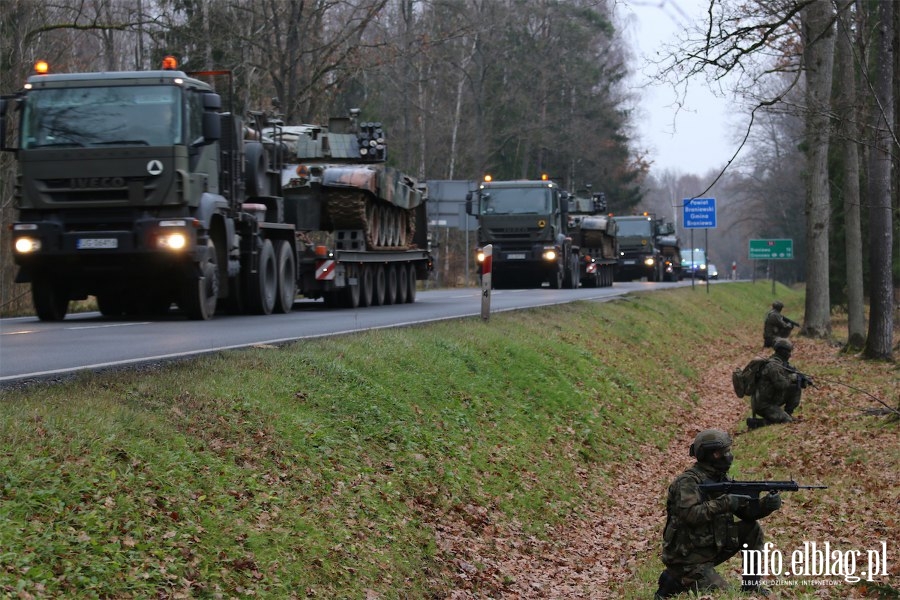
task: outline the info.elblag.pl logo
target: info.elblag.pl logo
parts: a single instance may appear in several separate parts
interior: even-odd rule
[[[887,541],[880,541],[880,548],[864,550],[853,549],[843,550],[832,548],[830,542],[818,543],[814,541],[805,541],[802,547],[791,552],[788,558],[770,542],[765,543],[762,550],[748,549],[746,543],[741,551],[744,577],[771,577],[842,578],[845,582],[854,583],[863,579],[873,582],[877,577],[888,576]]]

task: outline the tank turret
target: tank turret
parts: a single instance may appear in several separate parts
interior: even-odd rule
[[[286,220],[293,222],[302,230],[336,232],[341,239],[353,239],[364,242],[366,249],[406,249],[416,246],[415,238],[418,207],[424,206],[424,193],[415,179],[386,164],[387,147],[384,129],[380,122],[359,122],[357,109],[351,109],[349,117],[331,118],[327,126],[311,125],[282,125],[265,133],[281,142],[277,145],[285,156],[281,182],[285,202]]]

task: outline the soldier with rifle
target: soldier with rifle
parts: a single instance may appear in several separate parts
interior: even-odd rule
[[[733,460],[731,437],[722,430],[708,429],[698,433],[688,452],[696,459],[695,464],[676,478],[669,487],[667,498],[667,519],[663,535],[662,560],[666,567],[659,578],[654,600],[671,597],[684,592],[700,593],[708,590],[725,589],[728,585],[714,568],[743,550],[761,551],[765,537],[758,521],[776,511],[782,506],[780,491],[795,491],[819,486],[800,486],[794,481],[734,481],[726,477]],[[770,592],[761,585],[760,573],[744,572],[740,590],[765,595]]]
[[[763,335],[765,348],[772,347],[777,338],[787,338],[794,327],[800,327],[800,324],[781,314],[784,305],[781,301],[777,300],[772,303],[772,308],[768,312],[765,319]]]
[[[814,383],[811,378],[800,372],[789,363],[793,348],[793,343],[780,337],[773,345],[774,353],[760,369],[756,388],[751,397],[751,406],[754,416],[761,417],[765,425],[790,422],[794,420],[793,413],[800,404],[802,390]]]

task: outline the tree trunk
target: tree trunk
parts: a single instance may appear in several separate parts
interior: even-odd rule
[[[875,137],[869,160],[869,184],[868,203],[869,207],[870,279],[870,315],[868,336],[864,353],[865,358],[888,360],[892,358],[893,328],[891,171],[891,161],[892,139],[890,127],[893,122],[893,47],[893,0],[880,0],[877,5],[874,51],[877,65],[873,83],[875,94],[871,121]]]
[[[806,209],[807,223],[807,285],[805,319],[801,333],[813,337],[827,337],[831,334],[830,317],[830,301],[828,267],[830,211],[830,192],[827,163],[829,144],[830,122],[829,115],[830,95],[833,76],[834,48],[831,2],[812,2],[802,10],[804,51],[803,56],[806,80],[807,136],[809,159]]]
[[[840,132],[841,136],[840,142],[843,159],[843,201],[848,313],[848,348],[860,350],[865,342],[865,318],[861,224],[860,216],[859,163],[858,145],[859,136],[858,115],[856,109],[856,79],[852,56],[851,37],[855,29],[850,22],[852,18],[851,6],[855,0],[841,0],[839,4],[840,17],[835,51],[838,85],[836,106],[841,124]]]

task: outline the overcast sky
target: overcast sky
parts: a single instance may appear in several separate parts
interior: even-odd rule
[[[670,86],[649,83],[651,68],[645,68],[647,58],[661,50],[660,45],[675,42],[677,33],[704,16],[705,0],[629,0],[616,6],[625,27],[625,37],[633,43],[636,56],[634,90],[640,100],[636,121],[639,135],[639,146],[648,150],[653,172],[657,174],[665,169],[687,174],[704,175],[711,169],[721,168],[731,157],[736,147],[732,137],[734,117],[728,118],[734,106],[725,98],[716,97],[703,81],[695,81],[689,89],[684,105],[679,108],[675,107],[676,93]]]

